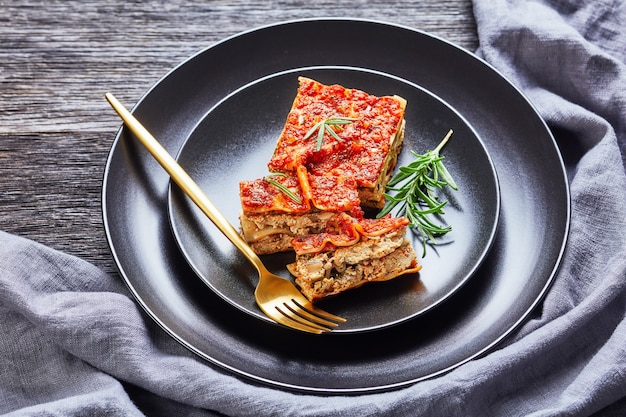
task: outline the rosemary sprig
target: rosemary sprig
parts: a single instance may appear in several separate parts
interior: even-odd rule
[[[436,239],[452,230],[451,225],[439,225],[433,221],[432,216],[444,214],[443,208],[448,202],[439,200],[436,190],[447,186],[455,190],[459,189],[444,164],[444,157],[439,154],[454,132],[450,130],[437,147],[433,150],[421,155],[411,150],[416,159],[408,165],[400,167],[398,173],[388,182],[387,191],[396,192],[392,195],[386,193],[387,202],[377,217],[381,217],[389,213],[397,207],[397,216],[405,215],[410,221],[409,226],[417,230],[422,238],[423,246],[422,258],[425,255],[427,242],[436,243]]]
[[[312,136],[315,131],[317,131],[316,142],[316,151],[319,151],[321,148],[325,132],[327,132],[336,140],[341,142],[342,140],[337,134],[331,126],[336,126],[343,131],[342,125],[346,125],[351,123],[358,118],[337,116],[332,116],[317,123],[305,134],[304,138],[305,140]]]
[[[274,179],[272,177],[287,177],[287,175],[283,173],[273,173],[264,177],[265,180],[280,191],[287,196],[297,204],[301,204],[302,202],[301,198],[291,190],[287,187]]]

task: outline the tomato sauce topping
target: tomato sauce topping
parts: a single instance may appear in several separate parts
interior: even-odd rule
[[[264,213],[273,211],[295,213],[306,213],[310,211],[310,207],[309,200],[305,198],[297,178],[288,176],[284,177],[276,176],[271,179],[290,190],[299,200],[299,202],[293,199],[274,185],[266,178],[262,178],[250,181],[241,181],[239,185],[240,189],[240,198],[243,210],[248,213]]]
[[[357,185],[356,181],[353,177],[322,175],[324,176],[309,176],[309,183],[311,187],[312,202],[315,207],[322,211],[348,211],[360,205],[359,196],[357,190]]]
[[[391,140],[396,133],[404,116],[404,103],[398,98],[387,96],[377,97],[355,89],[348,89],[339,85],[324,85],[311,79],[300,77],[300,83],[295,100],[268,166],[270,172],[294,172],[300,164],[306,166],[313,175],[331,174],[341,176],[354,176],[359,186],[370,187],[374,185],[390,150]],[[306,134],[319,123],[332,117],[347,117],[357,119],[347,124],[330,127],[341,140],[336,139],[329,133],[325,131],[320,150],[316,149],[317,130],[310,136],[305,139]]]
[[[302,165],[297,172],[297,176],[275,176],[271,178],[290,190],[301,202],[296,201],[265,178],[249,181],[240,181],[240,198],[244,212],[251,213],[258,213],[279,212],[297,214],[309,212],[313,207],[320,211],[337,212],[360,210],[360,202],[355,179],[351,177],[341,177],[328,175],[318,176],[310,175]]]

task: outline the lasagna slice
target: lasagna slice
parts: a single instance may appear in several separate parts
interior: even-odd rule
[[[406,100],[398,96],[375,96],[356,89],[349,89],[339,85],[325,85],[308,78],[300,77],[298,91],[268,166],[270,172],[294,173],[298,166],[304,166],[314,175],[353,176],[357,182],[359,196],[363,207],[380,208],[384,205],[384,190],[396,163],[404,135]]]
[[[281,175],[277,176],[269,176],[251,181],[240,181],[240,197],[242,208],[240,219],[242,235],[256,254],[268,254],[292,250],[291,242],[294,237],[321,232],[326,228],[326,224],[337,212],[348,212],[361,213],[355,178],[328,175],[311,176],[302,165],[296,171],[296,176]]]
[[[387,216],[380,219],[371,219],[351,216],[345,213],[336,214],[328,223],[325,230],[320,233],[293,238],[292,245],[296,253],[295,262],[287,266],[303,294],[312,302],[328,296],[335,295],[347,290],[359,287],[369,282],[389,280],[404,274],[419,272],[421,268],[417,261],[417,257],[410,243],[405,236],[408,219]]]

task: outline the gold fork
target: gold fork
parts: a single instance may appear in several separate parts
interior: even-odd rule
[[[213,204],[206,195],[177,162],[133,115],[111,94],[107,93],[105,97],[127,126],[151,154],[167,172],[173,180],[217,227],[241,252],[254,266],[259,274],[259,280],[255,292],[255,298],[258,305],[265,314],[276,322],[295,329],[316,334],[327,332],[338,326],[337,322],[346,322],[344,318],[331,314],[313,306],[298,290],[291,282],[268,271],[260,259],[235,229]]]

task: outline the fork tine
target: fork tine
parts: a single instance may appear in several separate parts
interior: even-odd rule
[[[280,313],[280,317],[272,316],[273,319],[284,325],[306,331],[310,333],[314,333],[318,334],[331,331],[332,330],[328,328],[307,320],[303,318],[294,312],[284,304],[281,306],[275,306],[276,310]]]
[[[285,303],[285,307],[292,311],[295,314],[307,320],[320,325],[331,327],[337,327],[338,325],[337,323],[327,320],[314,314],[313,314],[299,304],[293,298],[290,303]]]
[[[314,306],[307,300],[304,300],[307,302],[301,302],[301,300],[293,299],[291,300],[302,309],[315,315],[330,320],[337,322],[342,323],[346,322],[346,319],[342,317],[334,315]]]
[[[283,313],[278,306],[274,306],[269,309],[263,309],[265,314],[276,322],[285,326],[306,332],[315,334],[319,334],[329,330],[324,330],[317,327],[321,326],[311,327],[308,323],[304,322],[304,323],[291,318]]]

